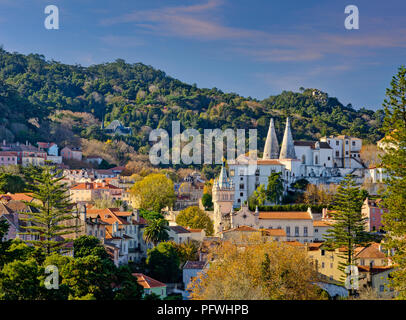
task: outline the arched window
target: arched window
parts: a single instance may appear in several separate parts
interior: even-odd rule
[[[315,157],[315,164],[318,165],[319,163],[319,159],[317,154]]]
[[[306,156],[304,155],[302,155],[302,164],[305,164],[306,162]]]

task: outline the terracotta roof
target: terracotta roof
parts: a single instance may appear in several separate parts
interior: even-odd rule
[[[279,160],[273,159],[268,159],[262,160],[264,159],[258,159],[257,162],[258,165],[282,165],[282,164]]]
[[[272,212],[259,212],[259,219],[263,219],[284,220],[312,220],[311,215],[307,212],[293,212],[295,211],[289,212],[274,212],[270,211]]]
[[[358,265],[358,270],[361,272],[369,272],[374,273],[374,274],[383,272],[389,270],[393,269],[393,267],[391,266],[373,266],[372,268],[369,266],[362,266]]]
[[[269,235],[270,236],[286,236],[286,234],[285,230],[281,229],[262,229],[261,231]]]
[[[72,190],[83,190],[102,189],[115,189],[117,190],[121,189],[113,185],[111,185],[107,183],[98,183],[94,182],[92,183],[81,183],[69,189]]]
[[[186,228],[192,233],[202,233],[200,232],[204,229],[194,229]]]
[[[145,275],[141,273],[132,273],[134,274],[131,274],[137,278],[137,282],[145,289],[146,288],[150,288],[165,287],[167,286],[163,283],[159,281]]]
[[[318,242],[320,243],[308,243],[308,246],[309,250],[318,250],[323,244],[323,242]]]
[[[296,247],[305,247],[305,245],[304,244],[297,241],[286,241],[283,243]]]
[[[126,212],[118,211],[114,211],[114,213],[118,216],[122,216],[127,217],[132,215],[134,213],[130,211]]]
[[[205,261],[187,261],[183,267],[183,269],[203,269],[206,263]]]
[[[1,194],[0,197],[5,196],[7,196],[11,198],[11,200],[15,200],[31,202],[33,199],[30,195],[30,193],[17,193],[13,194],[10,193],[6,194]]]
[[[87,214],[91,217],[95,217],[99,215],[101,220],[111,225],[116,222],[123,225],[127,225],[130,223],[115,214],[114,210],[110,209],[89,209],[87,210]]]
[[[385,254],[379,250],[379,245],[378,243],[374,243],[369,246],[363,248],[356,256],[356,258],[369,259],[383,259],[387,258]]]
[[[314,221],[313,222],[313,226],[316,227],[327,227],[331,226],[331,223],[326,221],[320,220],[316,220]]]
[[[42,148],[49,148],[54,145],[56,144],[52,142],[48,143],[50,142],[37,142],[37,145]]]

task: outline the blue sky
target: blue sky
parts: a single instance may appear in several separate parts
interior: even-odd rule
[[[336,97],[344,104],[352,103],[353,107],[380,108],[391,79],[400,65],[406,63],[406,1],[402,0],[262,0],[126,0],[0,0],[0,42],[6,50],[24,53],[40,53],[51,59],[65,63],[88,65],[112,61],[120,57],[131,63],[141,62],[164,71],[169,75],[185,82],[207,88],[217,87],[225,92],[232,92],[261,99],[285,90],[297,91],[301,86],[321,89]],[[44,26],[44,7],[51,4],[57,5],[60,12],[60,30],[46,30]],[[359,6],[360,30],[348,30],[344,29],[345,7],[350,4]]]

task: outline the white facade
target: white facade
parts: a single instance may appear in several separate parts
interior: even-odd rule
[[[345,135],[341,135],[336,137],[334,136],[324,137],[319,140],[328,143],[333,150],[334,167],[342,168],[362,168],[364,167],[361,162],[360,153],[362,145],[362,139],[351,137]]]
[[[240,155],[237,159],[228,161],[230,180],[231,178],[235,189],[233,207],[238,208],[247,201],[249,197],[256,189],[260,185],[267,187],[268,179],[272,172],[281,173],[283,179],[285,190],[287,190],[291,183],[303,178],[314,184],[322,183],[327,184],[332,182],[337,183],[347,174],[356,169],[365,169],[360,160],[360,152],[362,145],[361,139],[346,136],[330,137],[323,138],[318,141],[293,141],[291,131],[290,123],[288,119],[279,159],[275,154],[279,147],[274,130],[272,118],[264,151],[264,156],[262,159],[254,160],[245,155]]]
[[[371,183],[384,183],[384,180],[388,178],[389,177],[384,168],[381,168],[374,167],[367,169],[365,173],[365,177],[369,179]]]
[[[169,230],[170,228],[169,232],[168,230],[169,240],[173,241],[178,244],[189,242],[191,239],[191,232],[185,228],[177,225],[175,226],[169,226]]]
[[[62,156],[48,155],[46,160],[49,161],[54,164],[62,164]]]

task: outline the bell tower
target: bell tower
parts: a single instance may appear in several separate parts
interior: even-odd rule
[[[233,208],[235,188],[232,179],[228,178],[226,170],[224,160],[219,177],[215,179],[213,186],[212,193],[212,199],[214,207],[214,229],[215,233],[223,231],[226,224],[227,217],[229,216]]]

